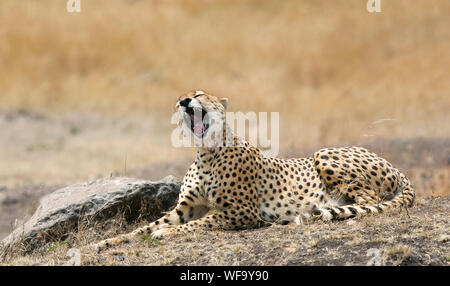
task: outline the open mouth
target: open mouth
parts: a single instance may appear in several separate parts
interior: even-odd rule
[[[206,133],[209,127],[209,123],[205,123],[205,118],[207,117],[207,113],[203,108],[199,109],[199,108],[186,107],[185,111],[188,116],[185,119],[187,125],[190,126],[191,131],[197,136],[199,137],[203,137]]]

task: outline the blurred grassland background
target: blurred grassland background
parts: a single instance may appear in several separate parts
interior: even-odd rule
[[[0,9],[0,185],[15,186],[34,184],[65,184],[95,178],[157,162],[164,162],[192,156],[193,149],[176,149],[170,145],[170,135],[174,128],[170,121],[176,99],[188,90],[203,89],[222,97],[229,97],[229,111],[280,111],[280,136],[282,149],[306,146],[330,146],[343,142],[361,142],[378,138],[449,137],[450,130],[450,0],[382,0],[382,13],[366,12],[366,0],[313,0],[293,1],[252,0],[184,1],[81,0],[81,13],[66,13],[66,0],[1,0]],[[443,192],[448,194],[448,183]]]

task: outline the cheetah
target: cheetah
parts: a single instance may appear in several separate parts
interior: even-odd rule
[[[228,100],[224,98],[220,99],[201,90],[190,92],[178,99],[176,107],[179,118],[178,124],[182,127],[184,135],[192,135],[203,144],[209,139],[209,145],[198,145],[196,157],[183,180],[177,206],[159,219],[130,233],[104,240],[97,244],[97,249],[101,250],[130,240],[144,234],[159,238],[172,234],[214,229],[233,230],[258,227],[265,224],[275,223],[284,224],[315,218],[325,221],[346,219],[367,214],[376,214],[392,208],[412,207],[415,196],[413,187],[406,176],[384,159],[361,147],[330,148],[322,149],[314,153],[312,157],[290,159],[272,158],[263,155],[261,150],[235,135],[224,119]],[[222,127],[215,135],[216,139],[207,138],[214,125]]]

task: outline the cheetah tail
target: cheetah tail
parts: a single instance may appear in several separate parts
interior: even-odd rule
[[[378,204],[358,205],[354,204],[336,207],[329,207],[313,210],[313,215],[319,215],[323,221],[334,220],[340,220],[373,213],[381,213],[389,209],[405,207],[406,208],[410,207],[414,204],[415,194],[413,186],[407,177],[401,174],[401,178],[399,183],[399,187],[395,193],[395,196],[390,200],[382,202]]]

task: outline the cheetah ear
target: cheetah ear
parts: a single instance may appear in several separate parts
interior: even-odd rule
[[[220,102],[226,110],[227,107],[228,101],[228,98],[222,98],[221,97]]]

